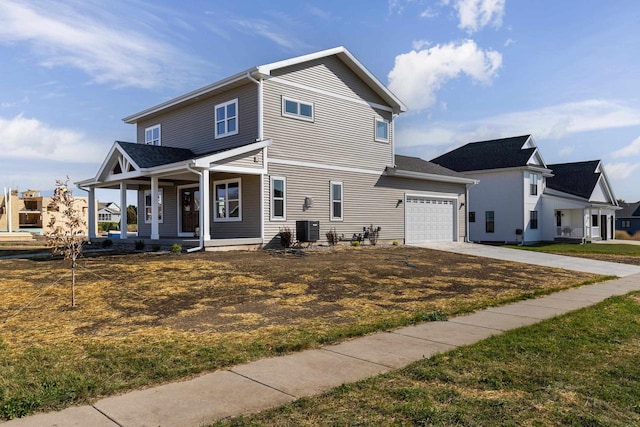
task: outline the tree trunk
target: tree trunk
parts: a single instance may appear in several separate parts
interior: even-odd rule
[[[76,263],[75,258],[72,262],[72,278],[71,297],[71,306],[75,308],[75,273]]]

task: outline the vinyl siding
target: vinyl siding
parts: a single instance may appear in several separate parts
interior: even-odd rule
[[[393,130],[391,113],[371,107],[365,104],[360,104],[267,80],[264,85],[264,127],[265,137],[274,140],[268,155],[273,158],[306,161],[372,170],[382,172],[386,166],[393,166],[392,149]],[[314,121],[310,122],[282,116],[282,96],[313,103],[314,107]],[[389,120],[389,142],[375,142],[375,117]]]
[[[243,238],[260,237],[261,233],[260,214],[260,175],[243,175],[223,173],[211,173],[211,215],[210,222],[212,239],[239,238]],[[237,178],[241,177],[241,209],[242,221],[234,222],[213,222],[215,212],[214,208],[215,204],[215,181],[219,181]]]
[[[327,231],[333,228],[348,241],[354,233],[361,233],[363,227],[371,225],[382,227],[379,239],[404,241],[404,204],[397,201],[404,200],[405,193],[429,195],[452,195],[460,201],[464,201],[465,185],[442,183],[351,172],[334,171],[324,169],[270,164],[269,175],[286,177],[286,205],[287,221],[270,221],[270,180],[265,176],[265,244],[273,244],[278,242],[276,237],[281,228],[286,226],[295,231],[296,220],[320,220],[320,239],[325,240]],[[343,182],[343,221],[330,221],[330,185],[331,181]],[[464,213],[458,216],[459,232],[464,240]],[[305,197],[314,198],[314,206],[308,209],[304,208]]]
[[[163,222],[159,224],[159,232],[160,238],[175,237],[178,235],[177,216],[177,188],[173,186],[164,187],[164,186],[159,187],[163,190]],[[151,235],[151,223],[145,223],[145,209],[144,190],[150,190],[150,186],[140,186],[138,193],[138,235],[142,237],[147,237]]]
[[[237,167],[250,168],[261,169],[263,166],[263,149],[253,151],[216,162],[212,165],[223,165],[226,167]]]
[[[344,96],[356,98],[361,98],[367,101],[385,105],[385,101],[379,96],[336,56],[330,56],[279,69],[272,72],[273,76],[280,77],[295,83],[309,85]]]
[[[140,122],[137,125],[137,143],[145,143],[145,128],[161,124],[161,146],[191,149],[197,155],[239,146],[255,141],[258,136],[258,122],[257,101],[258,87],[254,82],[199,101]],[[215,139],[214,127],[215,123],[214,111],[215,105],[229,101],[238,98],[238,134],[226,137]]]

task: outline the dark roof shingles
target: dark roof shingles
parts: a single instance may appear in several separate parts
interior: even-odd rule
[[[528,161],[536,149],[532,148],[521,149],[531,135],[524,135],[514,137],[474,142],[470,143],[444,154],[431,160],[431,162],[436,163],[447,168],[460,172],[496,169],[526,166]]]
[[[121,148],[128,154],[138,167],[143,168],[148,168],[175,163],[190,160],[197,157],[191,150],[178,148],[158,146],[117,141]]]
[[[456,177],[464,177],[455,171],[425,160],[415,157],[400,155],[395,155],[395,160],[396,168],[400,170],[429,174]]]
[[[548,165],[554,175],[553,177],[548,177],[546,181],[546,187],[559,191],[588,199],[590,198],[601,174],[595,171],[600,161],[598,160],[589,161]]]
[[[621,205],[622,209],[616,213],[616,218],[640,218],[640,201],[633,203],[621,202],[620,207]]]

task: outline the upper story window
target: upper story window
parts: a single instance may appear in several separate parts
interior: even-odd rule
[[[282,115],[284,116],[310,121],[314,121],[314,107],[312,103],[305,102],[289,98],[282,97]]]
[[[238,132],[238,98],[215,106],[215,139],[237,134]]]
[[[379,118],[375,118],[375,140],[381,142],[389,142],[389,121]]]
[[[149,145],[153,145],[160,146],[161,144],[161,125],[159,124],[154,126],[146,128],[145,131],[145,144]]]
[[[530,177],[530,195],[537,195],[538,193],[538,175],[536,174],[531,174]]]

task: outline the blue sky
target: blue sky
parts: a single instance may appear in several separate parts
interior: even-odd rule
[[[254,66],[341,45],[346,46],[362,63],[410,107],[396,122],[397,152],[430,159],[466,142],[532,133],[547,164],[602,159],[617,197],[630,201],[640,200],[640,28],[640,2],[634,0],[528,1],[497,0],[279,1],[190,1],[186,2],[129,0],[44,0],[1,0],[0,5],[0,186],[49,190],[57,179],[69,175],[72,181],[93,177],[114,140],[135,141],[135,127],[123,123],[120,118]],[[98,197],[117,199],[115,191]]]

